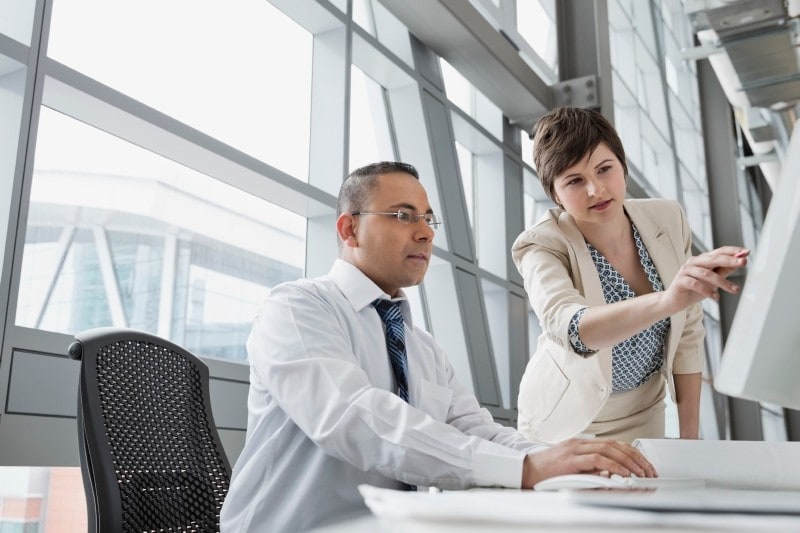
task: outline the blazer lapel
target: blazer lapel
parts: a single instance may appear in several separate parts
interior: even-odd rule
[[[670,228],[651,217],[649,213],[640,209],[640,205],[633,202],[626,202],[625,207],[626,211],[639,232],[641,238],[652,260],[665,287],[669,287],[672,283],[683,263],[682,259],[683,253],[683,243],[675,242],[670,235],[670,231],[679,231],[680,227]],[[685,313],[681,312],[671,316],[671,324],[669,336],[667,342],[668,351],[674,351],[684,327]]]

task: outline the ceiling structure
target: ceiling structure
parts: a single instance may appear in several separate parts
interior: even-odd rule
[[[780,161],[788,144],[789,136],[800,114],[800,0],[681,0],[700,46],[683,50],[683,56],[687,61],[708,59],[732,107],[753,155],[739,158],[742,166],[759,165],[763,175],[773,189],[780,173]],[[554,105],[559,84],[548,87],[520,57],[517,49],[487,21],[471,3],[464,0],[442,0],[426,2],[423,10],[417,3],[404,0],[380,0],[384,5],[435,52],[467,76],[474,85],[499,106],[511,122],[527,130],[535,120]]]
[[[689,60],[707,58],[711,65],[731,106],[754,155],[739,160],[742,165],[759,165],[768,183],[774,189],[780,170],[780,161],[788,144],[788,138],[800,113],[800,67],[799,28],[800,0],[684,0],[683,4],[699,43],[698,47],[684,50],[684,57]]]

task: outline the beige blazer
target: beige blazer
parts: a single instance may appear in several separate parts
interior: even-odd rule
[[[529,439],[549,443],[555,443],[581,433],[593,422],[612,392],[611,377],[612,348],[603,349],[588,358],[575,353],[568,338],[568,325],[573,315],[582,307],[605,305],[601,283],[583,236],[573,218],[561,208],[553,208],[533,226],[519,235],[512,247],[512,257],[522,276],[533,309],[539,319],[542,331],[534,354],[527,366],[521,381],[518,402],[518,429]],[[666,288],[670,285],[681,266],[691,255],[691,233],[685,216],[678,202],[664,199],[625,200],[624,208],[637,229]],[[666,343],[665,363],[661,370],[673,400],[675,396],[673,374],[702,372],[704,357],[703,308],[698,304],[671,316],[671,327]]]

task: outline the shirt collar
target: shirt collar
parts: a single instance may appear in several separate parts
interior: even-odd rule
[[[409,325],[413,324],[407,297],[401,288],[396,298],[392,298],[379,287],[356,266],[342,259],[336,259],[328,275],[340,290],[356,312],[360,312],[378,298],[401,302],[401,310],[404,319]]]

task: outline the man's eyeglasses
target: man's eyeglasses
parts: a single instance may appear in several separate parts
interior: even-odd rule
[[[399,210],[395,212],[373,212],[359,211],[351,212],[351,215],[355,216],[366,215],[379,215],[392,216],[404,224],[412,224],[416,223],[420,220],[424,220],[426,224],[435,229],[443,222],[433,213],[415,214],[405,210]]]

